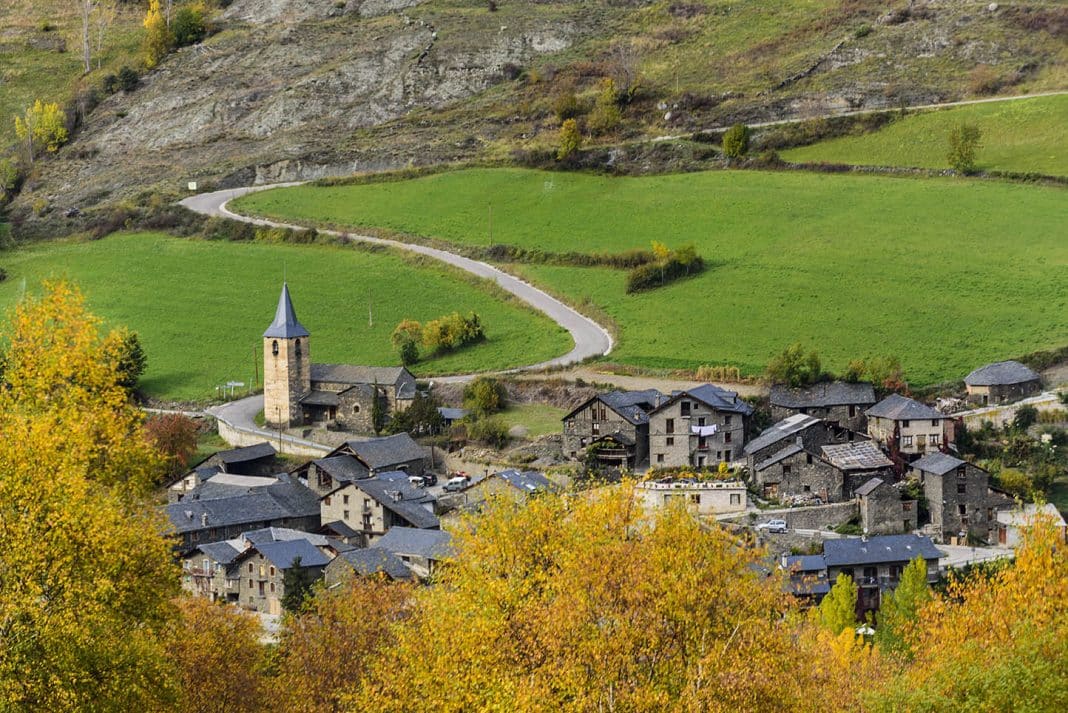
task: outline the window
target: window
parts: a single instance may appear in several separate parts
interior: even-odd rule
[[[279,353],[279,347],[278,342],[279,341],[275,340],[272,343],[272,354],[276,357]]]
[[[371,499],[365,497],[364,502],[364,509],[370,509],[371,505]]]
[[[667,437],[666,440],[666,446],[673,446],[674,444],[674,438],[672,437]]]
[[[936,427],[938,427],[940,422],[939,423],[939,419],[932,419],[931,422],[931,426]]]
[[[273,566],[272,565],[269,569],[270,576],[273,577],[275,576],[275,567]]]
[[[706,418],[704,417],[699,417],[698,420],[698,426],[703,427],[706,425]]]
[[[331,496],[326,496],[324,499],[324,504],[328,506],[331,505],[331,500],[332,502]]]
[[[785,476],[790,475],[791,471],[791,466],[788,464],[783,464],[782,469],[782,474]]]
[[[806,456],[806,463],[808,464],[812,464],[813,462],[813,457],[811,453],[807,453]]]
[[[902,436],[902,447],[912,447],[913,443],[913,436]]]
[[[346,509],[346,510],[343,511],[343,520],[349,520],[350,516],[350,511]]]
[[[348,505],[350,496],[346,494],[347,495],[343,495],[343,503],[344,505]]]
[[[211,574],[211,561],[205,558],[202,562],[202,566],[204,571]]]
[[[908,428],[910,425],[910,421],[908,420],[903,420],[902,423],[902,427],[904,428]]]
[[[809,493],[811,492],[811,486],[809,485],[804,485],[803,488],[804,492]]]
[[[359,404],[354,404],[353,408],[352,410],[353,414],[359,414],[361,409]]]
[[[248,581],[248,585],[250,589],[254,587],[254,584],[252,579],[249,579]]]
[[[275,592],[275,585],[272,581],[272,583],[270,583],[270,592],[273,593]]]
[[[939,434],[929,434],[928,438],[931,445],[938,445],[941,439]]]
[[[913,505],[913,501],[905,501],[902,503],[903,511],[908,512],[912,511]]]
[[[961,466],[956,469],[957,480],[966,480],[967,474],[966,466]]]
[[[855,417],[856,413],[856,406],[854,405],[849,405],[848,410],[849,417]]]
[[[967,513],[967,508],[965,504],[958,504],[958,515],[962,517],[966,517]]]
[[[595,435],[599,435],[600,433],[600,424],[596,422],[595,421],[592,425],[592,434]]]
[[[874,579],[877,575],[877,571],[876,567],[869,566],[863,568],[863,577],[870,579]]]
[[[926,439],[924,434],[918,434],[916,437],[916,442],[918,447],[924,447]]]
[[[690,402],[684,400],[680,404],[680,411],[682,416],[685,417],[689,416],[691,411],[691,406]]]
[[[730,414],[728,414],[724,416],[724,426],[730,426],[732,418]]]
[[[727,443],[731,443],[732,441],[732,432],[726,432],[724,436],[724,442]]]
[[[701,494],[698,493],[694,494],[690,494],[690,502],[694,504],[699,504],[700,502],[700,495]]]
[[[664,454],[657,454],[656,458],[658,463],[663,463],[664,461]]]
[[[301,342],[298,338],[295,343],[295,353],[298,358],[302,356],[302,351]]]
[[[741,494],[734,493],[729,495],[730,503],[732,505],[741,505]]]
[[[957,494],[966,494],[966,485],[967,485],[966,481],[957,481]]]
[[[251,574],[253,571],[253,564],[250,562],[248,565],[248,572]],[[251,582],[250,585],[251,587]]]
[[[674,418],[666,419],[665,426],[665,432],[670,434],[674,433]]]

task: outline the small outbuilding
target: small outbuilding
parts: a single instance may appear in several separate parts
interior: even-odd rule
[[[974,403],[983,405],[1011,403],[1027,397],[1039,394],[1042,390],[1041,375],[1019,362],[1010,360],[985,365],[973,371],[964,378],[968,400]]]

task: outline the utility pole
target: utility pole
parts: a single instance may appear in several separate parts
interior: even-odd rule
[[[256,388],[259,382],[258,371],[257,345],[252,345],[252,362],[254,370],[254,376],[249,388],[249,392]]]
[[[373,315],[372,306],[371,293],[368,289],[368,307],[369,327],[373,328]]]
[[[492,226],[493,228],[492,219],[492,207],[491,203],[488,207],[488,222],[489,240],[488,244],[493,245],[493,239]]]

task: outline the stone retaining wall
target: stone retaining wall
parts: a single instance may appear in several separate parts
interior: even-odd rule
[[[755,513],[751,512],[728,518],[720,518],[721,521],[755,525],[774,519],[784,519],[791,529],[828,529],[859,517],[859,511],[855,501],[812,506],[771,510],[763,510]],[[756,515],[755,519],[750,519],[752,514]]]

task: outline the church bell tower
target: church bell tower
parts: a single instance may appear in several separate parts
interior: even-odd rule
[[[263,335],[264,345],[264,419],[272,426],[286,428],[303,424],[303,413],[299,399],[311,391],[310,333],[298,320],[292,303],[287,283],[283,284],[274,319]]]

